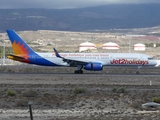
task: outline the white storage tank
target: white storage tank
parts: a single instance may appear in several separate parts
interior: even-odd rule
[[[108,43],[103,44],[102,49],[119,49],[119,45],[115,43],[111,42],[108,42]]]
[[[145,45],[141,43],[138,43],[134,45],[134,50],[137,51],[145,51]]]
[[[97,49],[96,45],[92,43],[88,42],[83,42],[85,43],[81,43],[79,46],[79,52],[88,50],[89,49]]]

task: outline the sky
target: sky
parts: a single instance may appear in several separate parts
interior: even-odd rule
[[[42,8],[57,9],[72,8],[76,8],[92,6],[104,5],[111,4],[123,4],[123,3],[127,4],[132,3],[136,4],[145,3],[160,3],[160,0],[0,0],[0,8]]]

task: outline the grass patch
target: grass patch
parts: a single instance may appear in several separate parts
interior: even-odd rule
[[[117,92],[120,93],[125,93],[126,91],[124,87],[120,87],[122,88],[119,88]]]
[[[112,87],[111,92],[116,93],[117,92],[117,88],[113,88]]]
[[[24,107],[28,106],[28,101],[25,99],[18,99],[20,100],[16,100],[16,106],[20,107]]]
[[[158,103],[160,103],[160,97],[156,97],[152,98],[152,101]]]
[[[118,88],[113,88],[112,87],[111,92],[116,93],[125,93],[126,91],[127,90],[123,87],[120,88],[116,89]]]
[[[76,94],[86,93],[87,92],[87,88],[80,86],[82,87],[77,87],[72,90],[73,93]]]
[[[45,96],[49,96],[51,94],[47,92],[44,92],[43,95]]]
[[[7,96],[16,96],[16,92],[12,90],[8,90],[6,93]]]
[[[37,96],[37,92],[30,89],[31,90],[24,91],[23,94],[24,97],[36,97]]]

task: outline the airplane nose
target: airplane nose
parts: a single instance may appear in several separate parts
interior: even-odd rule
[[[155,59],[154,62],[155,65],[158,63]]]
[[[156,68],[157,67],[160,65],[160,60],[154,60]]]
[[[157,61],[154,61],[155,66],[157,63]]]

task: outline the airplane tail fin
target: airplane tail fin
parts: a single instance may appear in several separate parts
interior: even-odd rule
[[[15,55],[25,56],[31,53],[34,53],[34,50],[31,49],[27,44],[28,43],[26,43],[22,40],[23,39],[19,37],[21,36],[17,36],[19,35],[13,30],[6,30],[7,33],[12,45],[13,50]]]

